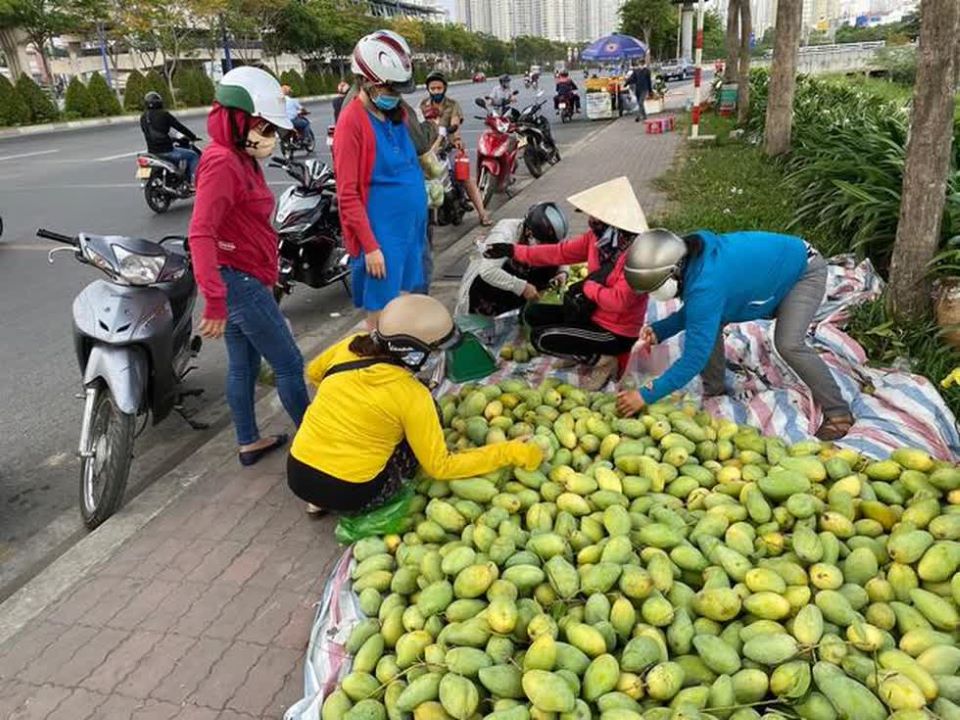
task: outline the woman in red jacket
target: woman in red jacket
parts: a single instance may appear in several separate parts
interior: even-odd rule
[[[647,229],[644,213],[627,178],[621,177],[567,198],[569,203],[589,216],[587,233],[555,245],[529,245],[495,244],[487,246],[484,256],[491,258],[508,257],[531,266],[560,266],[586,262],[590,274],[587,279],[571,286],[565,293],[563,305],[538,303],[528,304],[524,311],[524,319],[530,329],[530,341],[541,353],[565,358],[594,366],[589,377],[582,383],[585,389],[600,389],[617,371],[617,356],[631,349],[645,321],[648,295],[635,293],[627,282],[624,273],[626,251],[636,234]]]
[[[272,295],[278,272],[277,239],[271,223],[275,201],[259,163],[270,156],[276,144],[277,128],[291,129],[278,81],[265,71],[245,66],[226,73],[219,85],[207,125],[211,142],[205,150],[198,169],[196,201],[188,235],[194,270],[205,305],[199,332],[207,338],[225,337],[228,356],[227,398],[235,427],[241,465],[252,465],[267,453],[286,444],[287,435],[260,438],[254,410],[256,382],[263,356],[273,368],[280,400],[298,427],[309,404],[304,375],[303,359],[290,330]]]
[[[367,329],[375,329],[379,312],[401,293],[414,292],[424,284],[428,210],[424,179],[413,141],[405,123],[406,111],[401,103],[401,94],[414,90],[412,65],[406,43],[396,34],[380,31],[361,38],[354,49],[351,64],[359,89],[357,96],[343,107],[337,126],[334,147],[334,163],[338,189],[339,211],[346,249],[353,259],[352,272],[354,305],[367,311]]]

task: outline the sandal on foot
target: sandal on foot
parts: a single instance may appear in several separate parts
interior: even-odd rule
[[[479,221],[481,226],[488,227],[494,225],[492,218],[488,215],[481,216]]]
[[[288,441],[288,436],[285,434],[279,434],[274,437],[272,442],[264,447],[248,451],[242,451],[238,453],[238,458],[241,465],[247,467],[255,464],[266,455],[279,448],[283,447]]]
[[[306,505],[306,513],[312,518],[319,518],[328,514],[328,511],[323,508],[308,502]]]
[[[840,415],[832,417],[826,417],[816,433],[817,438],[824,441],[834,441],[843,438],[850,430],[854,423],[852,416],[848,415]]]

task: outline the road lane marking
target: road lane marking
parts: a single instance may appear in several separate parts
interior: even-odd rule
[[[107,162],[120,159],[132,157],[138,155],[142,150],[136,150],[134,151],[100,158],[96,161],[101,162]]]
[[[58,149],[49,149],[51,150],[38,151],[5,156],[0,156],[0,161],[19,159],[52,154],[57,153],[61,150]]]

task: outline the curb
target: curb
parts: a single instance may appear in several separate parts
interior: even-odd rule
[[[125,126],[138,123],[140,118],[140,113],[119,115],[111,117],[59,122],[22,126],[11,128],[0,129],[0,142],[26,137],[31,137],[52,134],[60,134],[112,126]],[[209,111],[209,107],[198,107],[185,109],[176,113],[178,117],[198,117],[205,116]],[[337,97],[336,93],[313,96],[306,96],[297,99],[303,103],[312,103],[329,101]],[[469,80],[450,81],[449,85],[459,85],[473,83]]]
[[[0,604],[0,646],[16,634],[81,580],[91,568],[108,558],[123,544],[210,473],[222,470],[224,460],[235,451],[235,440],[232,426],[228,426],[202,445],[173,469],[157,479],[93,532],[85,536],[53,561]],[[325,323],[315,330],[302,334],[297,343],[305,358],[311,357],[333,339],[342,337],[362,319],[361,311],[354,311],[334,323]],[[487,228],[477,227],[466,232],[451,243],[439,249],[435,264],[433,285],[442,293],[453,282],[444,278],[446,272],[458,262],[462,253],[471,247],[478,234],[488,232]],[[263,428],[285,417],[285,413],[275,393],[271,392],[257,402],[255,410]],[[597,128],[579,140],[566,151],[566,159],[578,156],[593,138],[615,125],[615,121]],[[531,186],[532,181],[518,190],[514,197]]]

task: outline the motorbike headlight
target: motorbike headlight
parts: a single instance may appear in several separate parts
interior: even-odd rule
[[[118,273],[119,277],[132,285],[140,286],[153,284],[157,282],[166,260],[165,256],[159,255],[143,255],[131,252],[114,244],[113,250],[118,262]]]

